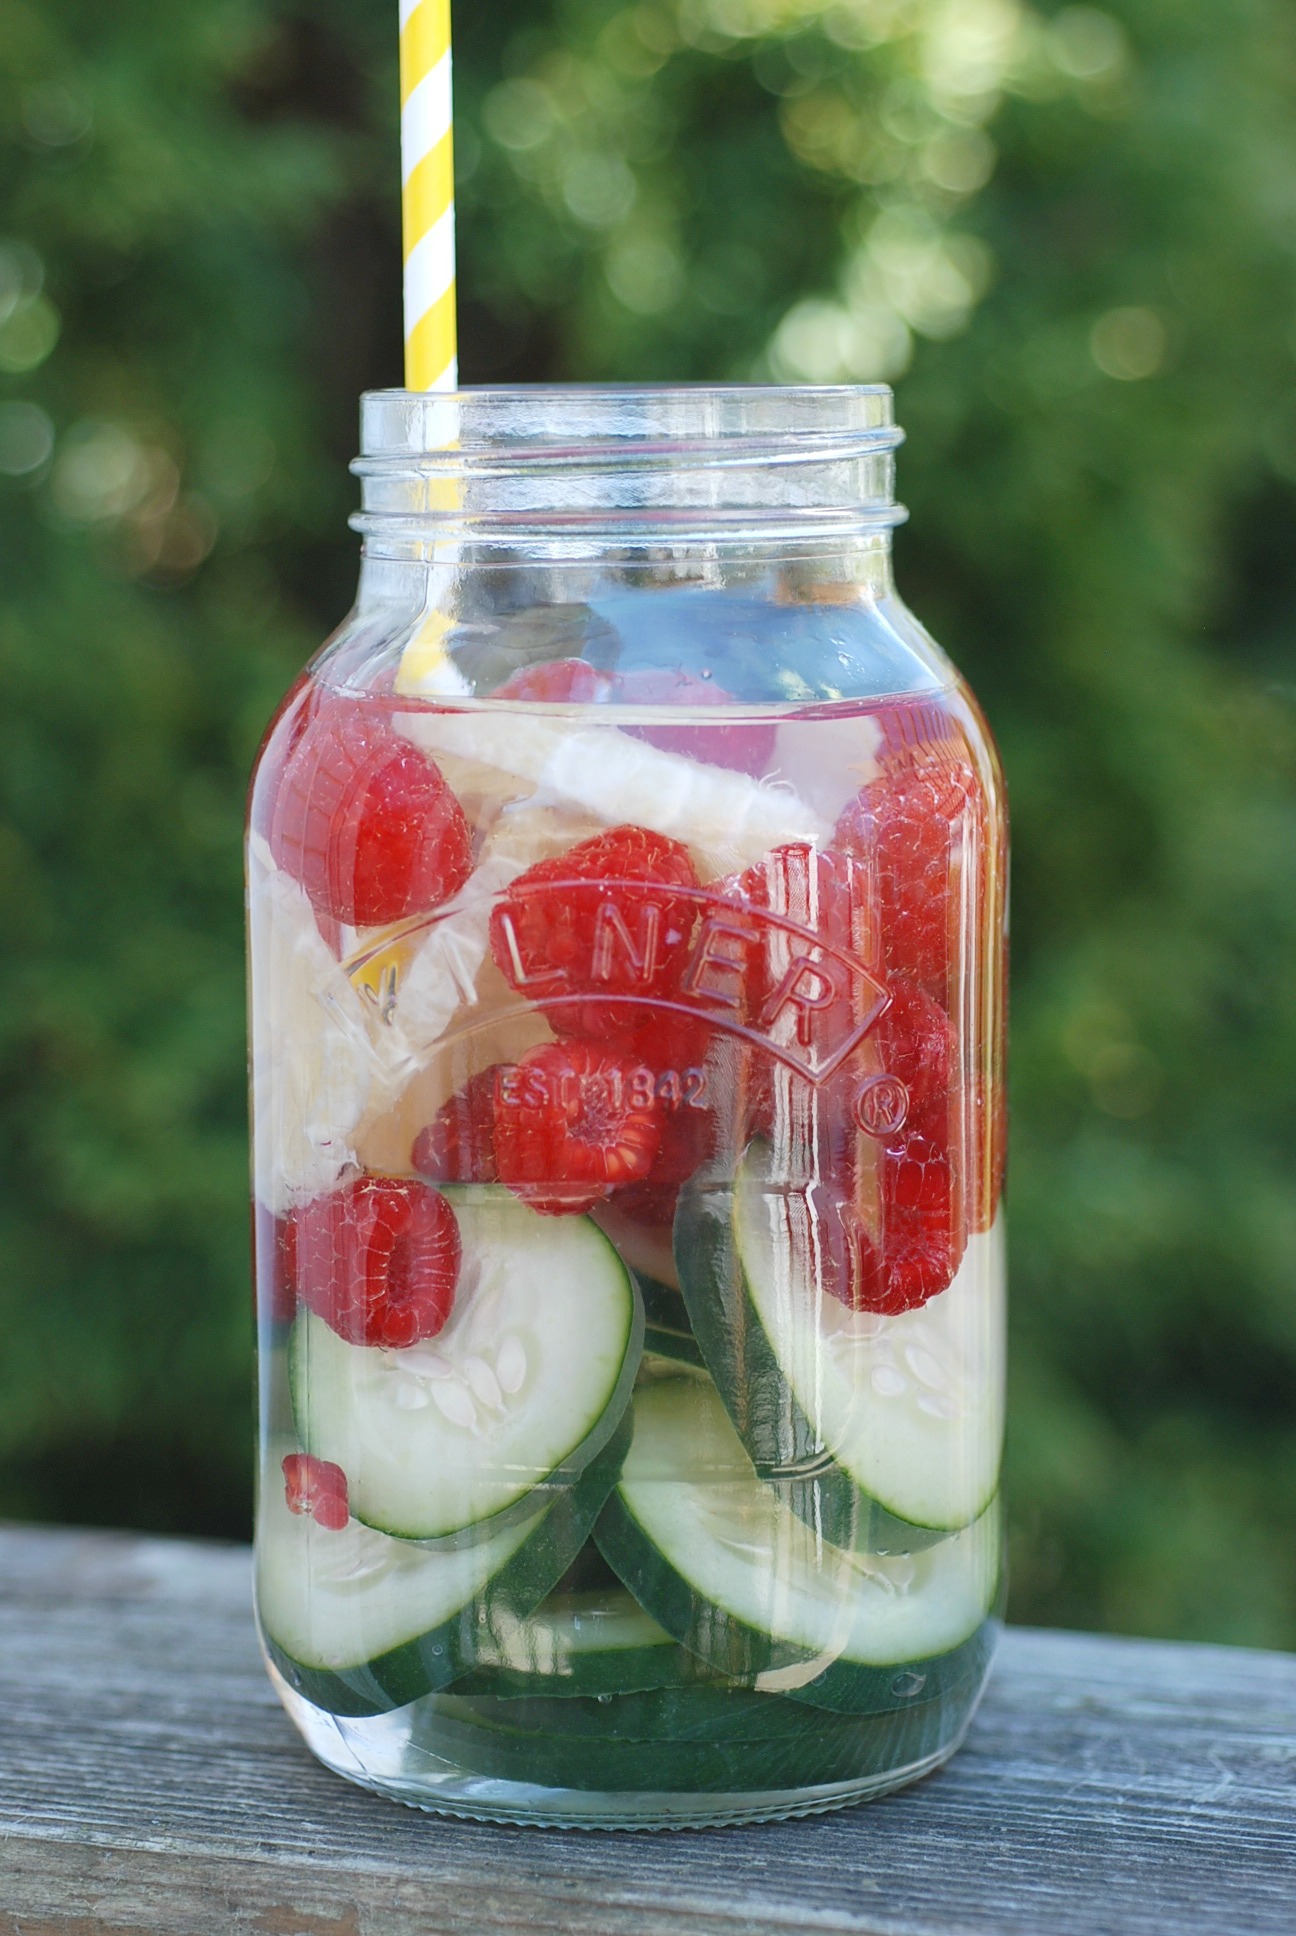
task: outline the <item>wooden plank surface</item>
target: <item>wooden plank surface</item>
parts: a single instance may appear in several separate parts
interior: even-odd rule
[[[312,1762],[271,1696],[249,1622],[248,1558],[244,1550],[118,1536],[14,1529],[0,1534],[0,1936],[236,1936],[738,1936],[844,1931],[861,1936],[1289,1936],[1296,1930],[1296,1659],[1269,1654],[1017,1630],[1009,1634],[970,1741],[949,1768],[899,1796],[832,1816],[747,1828],[627,1836],[487,1827],[427,1817],[353,1789]]]

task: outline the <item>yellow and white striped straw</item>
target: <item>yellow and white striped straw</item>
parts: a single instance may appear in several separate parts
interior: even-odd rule
[[[413,391],[443,391],[457,388],[456,279],[450,0],[400,0],[400,50],[406,358],[406,386]]]

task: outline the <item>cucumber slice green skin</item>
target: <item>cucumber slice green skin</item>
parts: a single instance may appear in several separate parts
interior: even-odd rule
[[[965,1724],[967,1708],[937,1699],[895,1712],[858,1717],[827,1715],[802,1707],[803,1723],[789,1722],[787,1732],[722,1738],[603,1737],[512,1726],[474,1712],[470,1704],[439,1696],[417,1719],[418,1746],[480,1775],[551,1788],[609,1792],[742,1794],[813,1788],[895,1774],[953,1749]]]
[[[308,1309],[300,1310],[289,1344],[289,1381],[298,1436],[307,1452],[341,1466],[349,1478],[351,1510],[360,1522],[395,1538],[458,1544],[484,1538],[535,1509],[535,1488],[572,1485],[612,1438],[625,1410],[642,1353],[643,1311],[636,1284],[608,1239],[589,1218],[564,1219],[560,1236],[584,1249],[583,1267],[603,1272],[619,1303],[616,1353],[600,1409],[575,1424],[580,1437],[568,1439],[551,1467],[504,1480],[502,1474],[518,1461],[517,1431],[501,1448],[491,1434],[479,1441],[479,1465],[468,1482],[456,1471],[454,1484],[411,1487],[409,1474],[435,1464],[425,1444],[422,1458],[409,1457],[429,1419],[442,1434],[442,1444],[430,1441],[435,1458],[458,1460],[461,1451],[447,1441],[434,1408],[402,1413],[385,1395],[384,1377],[403,1355],[345,1343]],[[555,1220],[542,1218],[493,1185],[444,1189],[459,1221],[467,1268],[473,1258],[520,1252],[526,1243],[544,1240]],[[473,1318],[470,1305],[453,1316],[444,1339]],[[561,1388],[561,1361],[549,1369]]]
[[[476,1698],[463,1701],[462,1707],[485,1725],[592,1740],[621,1739],[640,1741],[758,1741],[805,1734],[819,1728],[830,1733],[835,1717],[806,1715],[803,1707],[781,1695],[755,1692],[711,1678],[689,1685],[629,1692],[609,1700],[592,1698],[558,1701],[545,1697],[501,1701]],[[456,1698],[466,1691],[459,1684],[451,1692]],[[459,1712],[458,1702],[445,1703]]]
[[[884,1553],[916,1551],[944,1536],[946,1529],[920,1527],[901,1518],[868,1494],[833,1460],[792,1392],[749,1298],[726,1196],[691,1186],[682,1194],[675,1224],[675,1252],[693,1334],[735,1426],[759,1473],[795,1513],[832,1545]]]
[[[667,1563],[614,1489],[597,1522],[594,1534],[608,1562],[655,1620],[719,1676],[738,1688],[758,1688],[762,1677],[778,1676],[778,1692],[808,1705],[845,1714],[883,1713],[911,1708],[918,1693],[929,1701],[984,1675],[993,1651],[999,1624],[990,1618],[969,1638],[944,1655],[876,1667],[854,1660],[836,1660],[811,1680],[798,1683],[793,1671],[807,1664],[806,1650],[750,1626],[702,1595]]]
[[[389,1712],[450,1684],[475,1667],[482,1629],[482,1609],[501,1608],[520,1618],[530,1614],[553,1589],[589,1537],[593,1525],[618,1476],[631,1439],[631,1418],[627,1411],[607,1443],[574,1485],[561,1489],[537,1526],[483,1590],[440,1626],[353,1668],[334,1671],[302,1665],[264,1632],[263,1640],[268,1656],[290,1687],[318,1708],[344,1717],[367,1717]]]
[[[480,1645],[475,1669],[454,1684],[454,1693],[527,1702],[546,1700],[586,1702],[606,1718],[607,1708],[599,1698],[672,1688],[712,1677],[706,1666],[659,1628],[619,1587],[584,1595],[553,1595],[524,1622],[493,1618],[491,1636]]]
[[[854,1664],[847,1673],[839,1662],[815,1679],[786,1689],[787,1698],[819,1709],[844,1714],[898,1710],[936,1699],[947,1701],[963,1694],[975,1699],[987,1677],[1001,1630],[1001,1617],[992,1616],[967,1640],[946,1654],[886,1669],[865,1670]]]
[[[618,1696],[686,1684],[690,1678],[706,1675],[707,1669],[675,1642],[650,1647],[612,1651],[567,1675],[546,1675],[484,1663],[454,1682],[454,1692],[468,1696],[498,1698],[511,1703],[541,1698],[568,1701],[605,1696]]]
[[[646,1612],[716,1673],[768,1695],[808,1690],[808,1705],[857,1714],[894,1711],[984,1676],[1000,1569],[997,1508],[972,1527],[915,1556],[882,1556],[834,1549],[813,1536],[755,1471],[712,1384],[683,1372],[642,1386],[634,1400],[635,1434],[624,1469],[597,1523],[594,1535],[608,1562]]]
[[[700,1348],[692,1330],[686,1304],[680,1292],[639,1272],[634,1272],[645,1310],[644,1351],[701,1368],[704,1362]]]

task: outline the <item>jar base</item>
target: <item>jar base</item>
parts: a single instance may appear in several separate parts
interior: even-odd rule
[[[707,1790],[625,1791],[548,1786],[475,1771],[433,1752],[418,1741],[417,1704],[390,1714],[362,1719],[335,1716],[315,1707],[294,1691],[271,1664],[269,1672],[277,1694],[311,1751],[331,1771],[365,1790],[431,1814],[488,1823],[582,1830],[681,1830],[787,1820],[829,1812],[886,1796],[932,1773],[950,1759],[963,1741],[980,1696],[980,1680],[957,1698],[943,1700],[934,1745],[931,1725],[921,1730],[924,1753],[843,1781],[737,1793]]]

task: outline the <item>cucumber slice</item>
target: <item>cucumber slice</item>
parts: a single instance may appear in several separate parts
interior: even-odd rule
[[[644,1385],[634,1400],[634,1438],[622,1474],[596,1526],[595,1537],[613,1568],[637,1600],[666,1630],[720,1673],[783,1693],[802,1691],[815,1704],[856,1712],[900,1705],[915,1691],[929,1697],[978,1670],[978,1631],[992,1610],[1001,1569],[998,1509],[989,1510],[975,1525],[915,1554],[888,1555],[838,1549],[818,1538],[756,1474],[714,1389],[693,1376]]]
[[[610,1591],[554,1594],[527,1618],[518,1618],[503,1606],[493,1611],[488,1634],[478,1647],[476,1668],[455,1686],[456,1694],[490,1696],[525,1702],[540,1699],[587,1700],[600,1715],[606,1712],[601,1697],[676,1686],[708,1675],[708,1670],[665,1632],[619,1585]]]
[[[608,1698],[557,1699],[539,1696],[498,1701],[474,1697],[462,1682],[449,1691],[458,1713],[480,1719],[483,1723],[590,1740],[765,1740],[813,1730],[817,1719],[806,1714],[803,1705],[780,1695],[736,1687],[711,1676],[681,1685],[630,1691]]]
[[[757,1725],[735,1712],[723,1728],[635,1738],[607,1732],[561,1731],[548,1720],[524,1727],[511,1712],[523,1703],[486,1704],[441,1694],[414,1710],[414,1741],[427,1752],[482,1775],[540,1787],[636,1794],[701,1792],[736,1795],[810,1788],[901,1774],[952,1749],[965,1723],[966,1711],[944,1700],[930,1700],[906,1711],[858,1716],[825,1715],[792,1702],[780,1702],[780,1725],[763,1716]],[[758,1733],[743,1735],[743,1726],[759,1726]],[[581,1703],[553,1704],[572,1711]]]
[[[289,1685],[317,1706],[338,1715],[363,1716],[387,1712],[452,1682],[474,1667],[482,1638],[497,1622],[519,1620],[538,1606],[573,1561],[610,1491],[630,1441],[629,1416],[575,1486],[534,1495],[531,1512],[499,1526],[474,1545],[427,1547],[392,1538],[353,1520],[335,1533],[288,1511],[274,1461],[259,1507],[256,1569],[258,1613],[268,1654]]]
[[[996,1492],[1002,1444],[1004,1391],[1004,1270],[1001,1226],[972,1237],[957,1275],[946,1290],[916,1310],[891,1317],[849,1310],[814,1280],[814,1194],[764,1187],[765,1150],[754,1144],[740,1163],[731,1192],[692,1188],[682,1197],[675,1234],[677,1264],[694,1333],[739,1434],[761,1476],[778,1486],[795,1510],[833,1543],[908,1550],[978,1520]]]
[[[308,1310],[297,1319],[290,1349],[290,1374],[298,1432],[308,1452],[343,1467],[354,1516],[377,1530],[413,1540],[442,1539],[490,1528],[503,1512],[524,1510],[535,1486],[570,1484],[610,1438],[622,1415],[640,1356],[643,1316],[632,1281],[609,1242],[589,1219],[540,1217],[499,1187],[446,1189],[457,1216],[463,1248],[462,1273],[451,1320],[436,1338],[402,1351],[349,1345]]]
[[[703,1364],[700,1348],[693,1334],[686,1304],[680,1292],[637,1271],[635,1276],[643,1302],[645,1314],[644,1351],[670,1360],[699,1367]]]

